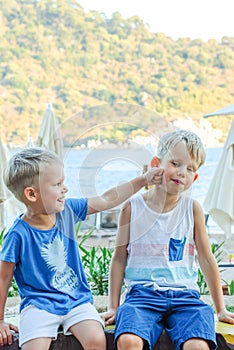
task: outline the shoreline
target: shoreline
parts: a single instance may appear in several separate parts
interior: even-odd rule
[[[119,144],[111,143],[99,145],[95,147],[82,146],[82,145],[78,146],[68,145],[64,145],[64,151],[68,150],[68,149],[72,150],[83,151],[87,151],[98,150],[103,151],[107,150],[108,151],[121,149],[122,150],[136,149],[140,147],[145,147],[150,144],[148,143],[144,144],[131,142],[130,145]],[[8,150],[12,151],[23,150],[21,149],[27,148],[25,144],[13,144],[15,145],[4,144],[4,145]],[[223,148],[224,144],[225,143],[215,143],[215,145],[213,145],[205,146],[205,149],[216,149]],[[37,147],[36,144],[35,147]]]

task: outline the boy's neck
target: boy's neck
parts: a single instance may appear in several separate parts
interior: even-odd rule
[[[56,222],[56,214],[50,214],[52,215],[45,214],[41,214],[33,213],[29,211],[26,211],[24,215],[23,213],[22,220],[26,222],[31,226],[38,229],[43,230],[48,230],[54,227],[54,226]]]
[[[162,213],[168,212],[174,209],[176,206],[181,197],[181,195],[170,195],[164,191],[159,191],[154,189],[150,191],[149,190],[144,196],[146,202],[149,207],[157,212]]]

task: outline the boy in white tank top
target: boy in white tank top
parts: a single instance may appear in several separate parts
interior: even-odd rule
[[[195,249],[197,254],[199,264],[207,282],[219,320],[227,323],[234,324],[234,314],[227,311],[224,304],[217,261],[211,251],[208,236],[206,231],[203,211],[199,203],[189,197],[188,191],[197,177],[197,170],[205,162],[205,151],[199,136],[189,131],[177,130],[163,136],[159,141],[157,157],[152,160],[152,166],[158,167],[158,178],[155,186],[145,193],[136,195],[125,205],[121,212],[115,250],[111,265],[109,287],[109,310],[104,316],[107,325],[116,322],[115,339],[118,350],[152,349],[164,328],[166,330],[175,346],[175,350],[207,350],[216,348],[216,341],[213,308],[201,301],[197,282],[197,265],[195,259]],[[126,298],[120,306],[120,296],[124,277],[127,288]]]

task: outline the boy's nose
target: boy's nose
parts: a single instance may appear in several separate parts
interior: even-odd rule
[[[63,187],[63,192],[66,192],[64,193],[68,192],[68,188],[65,184]]]
[[[186,171],[186,167],[184,166],[179,166],[177,169],[177,175],[180,176],[185,176]]]

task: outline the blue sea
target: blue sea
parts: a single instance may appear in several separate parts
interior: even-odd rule
[[[100,194],[109,188],[117,184],[131,179],[142,173],[144,165],[149,165],[152,157],[152,153],[146,149],[138,148],[133,149],[122,149],[104,150],[98,149],[88,150],[86,149],[82,150],[66,149],[64,158],[65,166],[66,184],[69,189],[68,196],[73,197],[88,196],[88,197]],[[206,151],[207,156],[205,164],[199,170],[199,178],[194,182],[192,190],[192,196],[199,201],[202,206],[212,178],[222,152],[222,148],[208,148]]]

